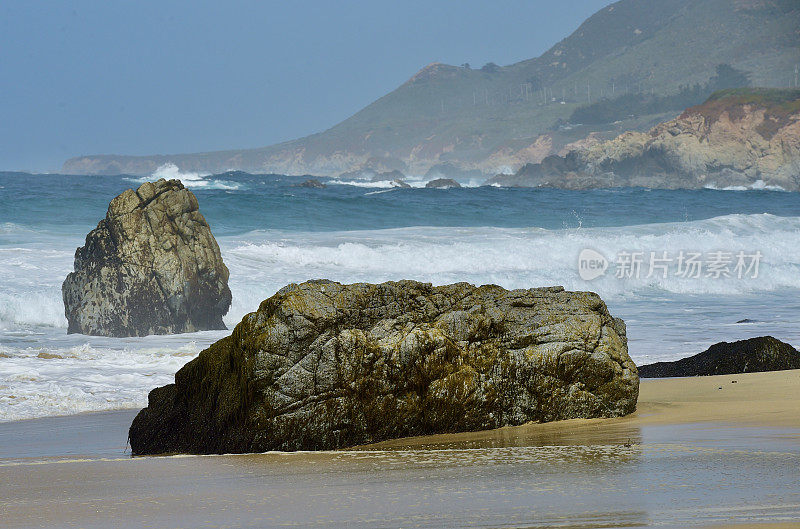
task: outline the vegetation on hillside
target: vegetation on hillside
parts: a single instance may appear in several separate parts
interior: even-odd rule
[[[800,88],[795,88],[781,89],[757,87],[759,88],[736,88],[719,90],[714,93],[708,98],[708,102],[719,101],[725,100],[729,103],[735,101],[736,104],[754,104],[771,108],[781,107],[788,112],[800,110]]]
[[[633,117],[681,110],[702,103],[713,93],[723,89],[747,87],[751,85],[750,74],[726,64],[720,64],[716,66],[715,75],[704,84],[681,85],[676,93],[663,95],[640,93],[625,94],[612,98],[605,98],[594,103],[577,108],[570,117],[570,122],[585,124],[607,124]]]

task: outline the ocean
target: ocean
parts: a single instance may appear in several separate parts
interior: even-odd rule
[[[151,177],[35,175],[0,173],[0,421],[144,406],[150,389],[171,382],[175,371],[227,331],[117,339],[67,334],[60,285],[72,268],[74,251],[105,214],[109,201],[125,189],[159,176],[180,178],[196,195],[229,267],[233,302],[225,321],[230,328],[285,284],[317,278],[348,282],[412,279],[440,284],[462,281],[516,288],[561,285],[570,290],[592,290],[602,295],[612,314],[627,321],[630,355],[637,364],[676,359],[700,352],[713,343],[769,334],[800,347],[800,194],[769,190],[677,190],[619,189],[578,191],[481,187],[474,181],[459,189],[425,189],[421,179],[410,179],[411,189],[392,188],[388,182],[326,180],[326,189],[295,187],[303,178],[234,172],[205,176],[165,167]]]

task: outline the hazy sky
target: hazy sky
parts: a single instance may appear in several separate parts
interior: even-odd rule
[[[583,20],[611,0],[477,0],[265,1],[55,1],[1,0],[0,11],[0,170],[57,171],[66,158],[84,153],[145,154],[190,152],[263,146],[327,129],[402,83],[431,61],[479,66],[491,60],[502,65],[537,56],[576,28]]]

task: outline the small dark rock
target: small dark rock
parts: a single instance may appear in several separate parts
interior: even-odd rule
[[[324,188],[327,186],[324,184],[316,179],[309,179],[297,185],[297,187],[312,188]]]
[[[733,342],[721,342],[711,346],[708,350],[693,356],[672,362],[660,362],[639,367],[640,378],[653,378],[699,376],[800,369],[800,353],[791,346],[770,336],[766,336]]]
[[[456,188],[461,188],[461,185],[456,181],[452,179],[448,178],[437,178],[439,179],[432,180],[427,183],[425,187],[428,188],[439,188],[443,189]]]

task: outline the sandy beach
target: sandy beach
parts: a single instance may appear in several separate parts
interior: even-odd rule
[[[481,432],[404,439],[344,451],[221,456],[194,456],[130,458],[126,448],[126,430],[135,410],[0,423],[0,527],[323,527],[689,527],[787,528],[800,526],[800,370],[768,373],[642,381],[638,412],[620,419],[560,421]]]

